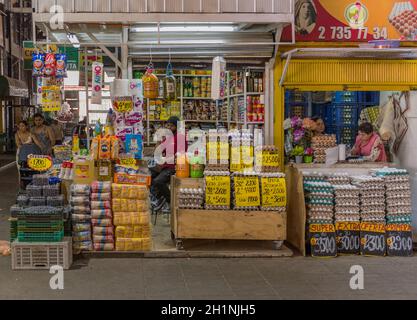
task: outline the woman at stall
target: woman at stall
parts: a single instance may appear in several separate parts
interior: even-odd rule
[[[357,137],[356,142],[352,150],[352,156],[362,156],[365,160],[373,162],[386,162],[387,158],[384,145],[379,135],[375,132],[373,126],[367,122],[360,125],[359,129],[359,133]]]
[[[318,117],[319,116],[315,116],[310,119],[315,123],[313,130],[312,129],[314,137],[315,136],[319,135],[323,135],[324,134],[326,129],[325,124],[322,118]]]
[[[17,154],[16,152],[17,159],[17,163],[19,167],[27,161],[28,155],[33,154],[41,154],[41,144],[37,137],[33,135],[30,131],[30,127],[26,121],[20,121],[18,125],[18,130],[15,135],[15,140],[17,148]]]
[[[32,130],[32,135],[38,140],[40,144],[41,152],[44,155],[52,155],[52,148],[55,144],[55,139],[53,131],[49,126],[45,125],[45,119],[43,115],[39,113],[35,114],[34,119],[35,126]]]

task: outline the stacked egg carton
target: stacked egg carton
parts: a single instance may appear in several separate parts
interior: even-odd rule
[[[334,185],[335,195],[335,222],[360,222],[360,192],[359,188],[353,185],[347,184]]]
[[[111,196],[111,182],[100,182],[99,181],[91,183],[91,212],[93,232],[93,243],[94,251],[113,251],[115,246],[114,236],[114,232]]]
[[[352,177],[352,184],[356,186],[360,189],[361,215],[361,222],[385,222],[385,214],[386,210],[385,197],[385,183],[383,179],[379,177],[368,176],[358,176]]]
[[[376,176],[384,178],[386,190],[387,213],[386,217],[389,224],[402,223],[411,223],[412,209],[411,197],[410,180],[409,174],[406,169],[386,168],[375,171]]]
[[[71,195],[70,200],[71,210],[72,230],[73,248],[75,252],[86,251],[92,251],[93,249],[91,230],[91,220],[90,197],[90,185],[74,184],[71,187]]]
[[[323,176],[314,174],[309,175],[304,175],[304,187],[306,200],[307,210],[308,223],[333,223],[334,213],[334,191],[333,186],[329,183],[325,181]]]
[[[332,174],[328,174],[326,178],[327,182],[331,183],[333,185],[350,185],[351,181],[351,179],[348,173],[336,173]]]
[[[178,205],[180,209],[195,209],[199,210],[204,208],[204,190],[200,188],[180,188],[178,194]]]
[[[325,163],[326,161],[326,150],[332,148],[336,147],[337,142],[336,139],[336,135],[320,135],[312,138],[312,144],[311,146],[314,151],[314,158],[316,163]]]

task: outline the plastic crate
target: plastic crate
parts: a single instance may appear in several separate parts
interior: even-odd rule
[[[18,224],[18,232],[29,232],[41,233],[56,232],[63,231],[64,229],[64,225],[63,221],[41,222],[40,222],[19,221]]]
[[[341,106],[337,105],[329,105],[326,110],[326,115],[324,119],[326,124],[330,126],[344,126],[349,125],[349,126],[358,124],[359,116],[359,107],[356,105],[345,105]]]
[[[72,252],[72,239],[68,237],[61,242],[55,243],[23,243],[16,241],[11,244],[12,256],[12,270],[48,270],[53,266],[60,266],[67,270],[71,267],[73,259]]]
[[[357,103],[358,101],[358,92],[348,91],[337,91],[339,92],[334,92],[333,97],[332,99],[333,103]]]
[[[338,145],[339,144],[344,144],[348,145],[353,146],[355,142],[358,130],[358,126],[354,125],[352,126],[331,126],[327,127],[327,133],[336,135]]]
[[[64,237],[64,231],[54,232],[41,233],[27,232],[19,232],[18,230],[18,238],[19,242],[61,242]]]
[[[366,92],[360,92],[358,93],[359,97],[359,99],[358,99],[360,103],[366,106],[379,106],[380,102],[380,92],[370,91]]]

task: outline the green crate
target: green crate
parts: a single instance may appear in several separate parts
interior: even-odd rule
[[[62,231],[58,231],[60,232],[42,233],[34,233],[18,232],[18,241],[21,242],[58,242],[62,241],[64,237],[64,232]]]
[[[18,223],[18,231],[27,232],[31,232],[31,229],[35,229],[38,233],[38,229],[47,230],[44,232],[53,231],[62,231],[64,227],[64,224],[62,220],[58,220],[60,221],[40,222],[20,221]]]

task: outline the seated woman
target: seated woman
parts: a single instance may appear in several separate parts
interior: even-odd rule
[[[374,130],[372,124],[368,123],[363,123],[359,128],[359,133],[357,137],[356,142],[352,150],[352,155],[357,156],[362,156],[365,160],[373,162],[386,162],[387,158],[384,145],[379,135]]]
[[[326,129],[325,124],[322,118],[318,117],[319,116],[315,116],[311,118],[312,122],[313,120],[315,124],[313,131],[313,135],[315,136],[324,134]]]

